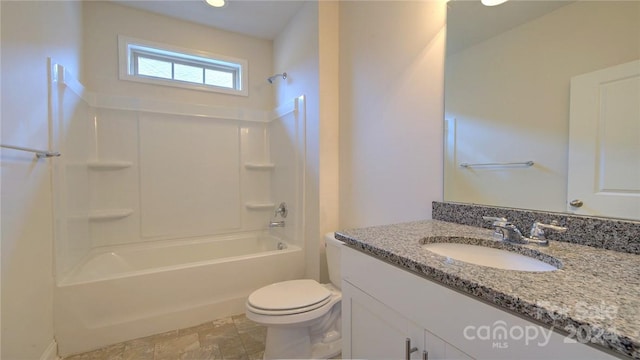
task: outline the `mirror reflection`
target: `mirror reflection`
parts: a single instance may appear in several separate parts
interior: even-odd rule
[[[633,219],[640,219],[640,49],[640,1],[515,1],[511,0],[499,6],[487,7],[476,1],[449,1],[447,17],[447,46],[445,80],[445,178],[444,199],[448,201]]]

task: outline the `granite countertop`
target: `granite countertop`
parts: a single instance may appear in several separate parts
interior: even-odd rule
[[[336,232],[336,238],[343,241],[349,246],[429,279],[486,301],[500,308],[511,311],[564,332],[580,328],[590,330],[591,342],[632,358],[640,360],[640,256],[632,254],[550,240],[549,246],[503,244],[492,239],[492,230],[433,220],[415,222],[348,230]],[[456,242],[464,242],[464,238],[472,238],[517,252],[535,254],[542,260],[552,263],[554,258],[561,261],[561,269],[549,272],[530,272],[506,270],[476,265],[450,259],[422,249],[421,242],[438,237],[444,238],[457,237]]]

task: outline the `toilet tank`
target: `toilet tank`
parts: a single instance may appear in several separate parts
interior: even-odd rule
[[[339,289],[341,289],[341,250],[344,243],[334,238],[334,232],[325,234],[325,244],[329,277],[330,281],[333,285]]]

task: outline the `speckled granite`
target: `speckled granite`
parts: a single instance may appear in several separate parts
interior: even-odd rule
[[[593,343],[615,351],[619,354],[640,360],[640,257],[637,255],[562,242],[552,241],[549,246],[500,244],[495,246],[522,253],[533,251],[560,262],[561,270],[549,272],[528,272],[505,270],[475,265],[449,259],[421,248],[421,244],[438,237],[442,238],[454,237],[458,243],[468,238],[483,242],[493,242],[491,230],[434,220],[348,230],[336,232],[336,238],[344,241],[347,245],[424,277],[486,301],[500,308],[511,311],[565,333],[577,328],[588,329]]]
[[[549,223],[554,220],[558,221],[559,225],[569,228],[565,233],[557,233],[549,232],[548,238],[559,241],[567,242],[635,254],[640,254],[640,221],[592,217],[559,213],[496,207],[472,204],[444,202],[432,202],[432,219],[486,228],[491,228],[491,223],[482,219],[483,216],[505,217],[514,224],[526,235],[535,221],[541,221],[545,223]]]

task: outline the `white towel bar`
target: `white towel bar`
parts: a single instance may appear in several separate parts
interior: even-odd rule
[[[519,162],[497,163],[475,163],[477,164],[462,163],[461,162],[460,167],[468,168],[472,167],[491,166],[525,166],[529,167],[534,165],[534,161],[527,161],[525,162]]]
[[[39,150],[30,148],[8,145],[4,145],[0,144],[0,147],[22,151],[35,153],[37,158],[59,157],[61,154],[58,152],[53,152],[45,150]]]

